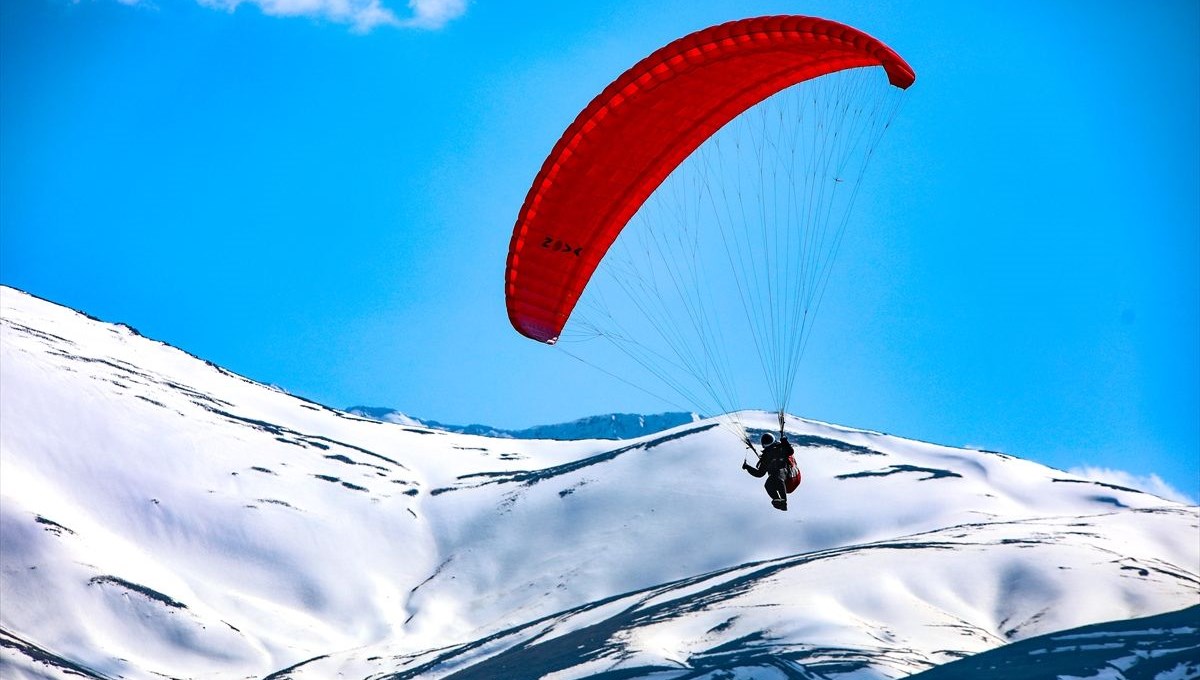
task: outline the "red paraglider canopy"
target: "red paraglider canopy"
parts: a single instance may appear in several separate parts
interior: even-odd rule
[[[913,70],[886,45],[851,27],[823,19],[799,16],[776,16],[745,19],[708,28],[678,39],[653,53],[617,78],[579,114],[555,145],[534,180],[518,216],[511,241],[506,272],[506,300],[509,317],[516,330],[534,340],[554,344],[594,271],[624,226],[665,178],[707,138],[747,109],[789,86],[829,73],[858,67],[883,66],[891,85],[906,89],[916,80]]]

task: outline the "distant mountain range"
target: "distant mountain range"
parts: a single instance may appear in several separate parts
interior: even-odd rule
[[[1197,678],[1200,653],[1200,508],[1126,487],[1101,483],[1000,453],[953,448],[788,416],[784,424],[805,476],[786,513],[773,510],[759,480],[739,469],[745,451],[726,421],[666,413],[682,422],[658,432],[655,417],[608,416],[547,428],[535,439],[467,434],[398,415],[386,422],[299,399],[113,325],[0,286],[0,676],[6,680],[195,678],[346,679],[504,678],[889,680],[929,671],[928,678]],[[776,414],[743,411],[738,419],[750,429],[776,429]],[[631,439],[605,440],[627,426],[642,434]]]
[[[523,429],[503,429],[481,424],[453,425],[412,417],[394,409],[364,406],[355,406],[347,409],[348,413],[380,421],[406,425],[419,426],[451,432],[497,438],[570,440],[601,439],[615,440],[636,438],[700,420],[700,416],[693,413],[675,412],[647,415],[618,413],[586,417],[571,422],[536,426]]]

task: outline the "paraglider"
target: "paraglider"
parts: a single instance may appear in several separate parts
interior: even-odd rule
[[[760,454],[750,443],[750,447],[758,456],[757,464],[753,466],[744,461],[742,467],[748,474],[757,478],[766,477],[764,488],[771,499],[772,506],[781,511],[787,511],[787,494],[792,493],[798,487],[801,480],[801,474],[794,457],[794,449],[785,434],[781,433],[780,438],[777,442],[771,433],[763,433],[759,441],[763,449]]]
[[[505,277],[507,316],[518,332],[543,344],[593,346],[599,354],[567,353],[640,388],[638,375],[649,374],[700,412],[727,416],[727,425],[751,450],[755,447],[736,413],[753,403],[741,395],[756,382],[767,389],[783,435],[783,415],[866,162],[899,105],[898,94],[915,82],[915,73],[893,50],[865,33],[833,21],[803,16],[773,16],[737,20],[698,31],[661,47],[619,76],[586,106],[557,141],[531,184],[512,231]]]
[[[891,84],[904,90],[915,81],[915,73],[896,53],[878,41],[850,27],[827,20],[796,16],[777,16],[735,21],[699,31],[662,47],[617,78],[580,113],[553,148],[531,186],[518,217],[510,245],[506,275],[506,301],[510,319],[517,331],[540,342],[555,343],[590,277],[616,237],[645,200],[683,159],[726,123],[774,93],[809,79],[855,67],[882,66]],[[559,244],[576,244],[566,251]]]

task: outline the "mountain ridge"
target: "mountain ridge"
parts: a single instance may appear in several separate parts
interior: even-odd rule
[[[353,406],[346,409],[347,413],[384,422],[425,427],[450,432],[495,438],[567,440],[600,439],[618,440],[635,438],[659,432],[702,419],[698,414],[687,412],[668,412],[653,414],[616,413],[587,416],[568,422],[539,425],[518,429],[500,428],[482,424],[454,425],[408,415],[400,411],[385,407]]]

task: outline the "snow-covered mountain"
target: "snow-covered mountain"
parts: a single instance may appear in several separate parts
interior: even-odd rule
[[[591,416],[564,423],[536,426],[523,429],[503,429],[481,424],[461,425],[452,425],[410,416],[394,409],[379,407],[355,406],[345,410],[351,414],[382,421],[405,425],[413,425],[451,432],[497,438],[572,440],[591,439],[629,439],[641,437],[700,420],[700,416],[694,413],[672,412],[648,415],[619,413]]]
[[[699,421],[635,439],[558,441],[484,437],[374,420],[323,407],[238,376],[119,325],[106,324],[6,287],[0,292],[0,677],[369,678],[897,678],[1020,641],[1073,628],[1174,612],[1200,603],[1200,509],[996,453],[956,449],[796,418],[786,421],[806,478],[786,514],[772,510],[759,482],[739,471],[744,450],[716,420]],[[764,430],[775,427],[773,415],[745,413],[743,419]]]

